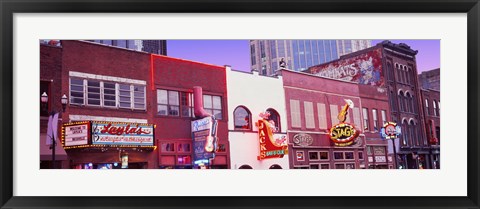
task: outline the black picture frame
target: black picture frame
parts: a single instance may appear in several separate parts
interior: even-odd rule
[[[480,86],[478,81],[479,77],[479,19],[480,7],[479,0],[419,0],[409,1],[387,0],[382,1],[372,0],[341,0],[337,1],[325,0],[267,0],[247,1],[233,0],[229,1],[213,0],[145,0],[141,1],[127,0],[93,0],[89,1],[43,0],[0,0],[1,18],[1,54],[0,58],[1,68],[0,114],[2,125],[0,131],[0,189],[0,202],[1,208],[466,208],[479,208],[479,151],[478,134],[475,130],[479,130],[478,114],[479,99],[478,95]],[[119,12],[136,13],[185,13],[194,12],[232,13],[265,12],[269,13],[284,12],[307,13],[432,13],[466,13],[468,19],[467,23],[468,31],[468,131],[468,195],[464,197],[308,197],[110,197],[29,197],[13,196],[13,120],[13,87],[13,14],[18,13],[115,13]]]

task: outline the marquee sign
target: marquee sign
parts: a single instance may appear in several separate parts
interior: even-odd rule
[[[387,139],[396,139],[401,133],[401,127],[399,126],[397,126],[397,124],[393,122],[388,122],[384,124],[380,131],[382,138]]]
[[[257,159],[260,160],[272,158],[283,158],[284,155],[288,154],[288,144],[287,146],[285,135],[279,139],[275,139],[272,130],[273,128],[271,123],[265,119],[261,119],[255,124],[258,128],[259,138],[259,145],[260,147],[259,152],[259,156],[257,156]]]
[[[91,122],[92,142],[93,145],[125,145],[148,146],[153,146],[154,142],[154,124],[123,123],[107,122],[100,122],[95,121]]]
[[[314,66],[309,69],[310,73],[318,76],[354,82],[361,84],[379,86],[383,86],[384,80],[382,73],[382,54],[381,49],[375,49],[350,58],[342,59],[326,64]]]
[[[66,124],[62,127],[63,146],[68,146],[85,145],[89,143],[90,133],[90,123],[88,122],[76,122],[78,123]]]

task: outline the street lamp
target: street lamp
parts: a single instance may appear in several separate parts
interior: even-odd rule
[[[53,116],[58,113],[64,112],[67,104],[68,103],[68,99],[66,95],[64,94],[61,98],[62,110],[61,112],[53,110],[52,111],[49,116]],[[52,149],[52,168],[55,168],[55,155],[56,141],[54,135],[53,136],[51,139],[52,139],[52,143],[50,148]],[[47,110],[48,98],[48,96],[46,92],[43,92],[41,96],[41,100],[42,106],[44,109],[45,110]],[[55,131],[57,131],[56,129]]]

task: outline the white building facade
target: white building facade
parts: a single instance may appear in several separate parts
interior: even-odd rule
[[[280,157],[266,158],[262,159],[260,156],[260,139],[259,130],[255,123],[262,119],[259,115],[261,113],[270,112],[270,117],[266,120],[274,121],[276,131],[272,133],[276,140],[283,140],[283,143],[287,143],[286,137],[287,125],[285,99],[283,88],[283,82],[281,76],[276,77],[262,76],[255,70],[251,73],[236,71],[227,66],[228,111],[229,120],[228,124],[229,134],[231,169],[289,169],[289,164],[288,153]]]

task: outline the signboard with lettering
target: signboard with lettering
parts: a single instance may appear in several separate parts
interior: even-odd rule
[[[217,128],[218,124],[216,120],[212,117],[205,117],[205,118],[193,121],[192,120],[191,126],[193,142],[194,152],[194,162],[198,162],[207,160],[215,157],[215,152],[217,145]]]
[[[268,121],[264,119],[260,119],[256,124],[258,128],[259,138],[259,156],[257,156],[257,159],[260,160],[271,158],[283,158],[284,155],[288,154],[288,147],[286,137],[285,135],[281,135],[280,138],[274,138],[273,131],[274,127],[275,126]]]
[[[332,141],[338,146],[347,146],[352,144],[357,136],[359,135],[359,131],[357,131],[353,125],[346,123],[341,123],[334,126],[330,129],[330,133],[329,135]]]
[[[68,146],[85,145],[89,143],[90,131],[89,125],[90,126],[89,122],[80,122],[76,123],[63,125],[63,146]]]
[[[399,126],[397,126],[397,124],[393,122],[388,122],[384,124],[384,125],[381,129],[380,133],[383,139],[396,139],[401,133],[401,127]]]
[[[310,146],[313,142],[313,137],[308,134],[303,133],[299,133],[299,134],[294,135],[293,139],[293,143],[296,145],[303,147]]]
[[[123,123],[109,122],[103,122],[93,121],[91,122],[92,140],[92,145],[111,145],[126,146],[124,145],[133,146],[154,146],[154,124]]]
[[[384,77],[382,74],[382,53],[380,48],[377,49],[372,50],[350,58],[342,59],[332,62],[325,64],[314,66],[309,69],[310,73],[318,76],[354,82],[361,84],[379,86],[384,86]]]

